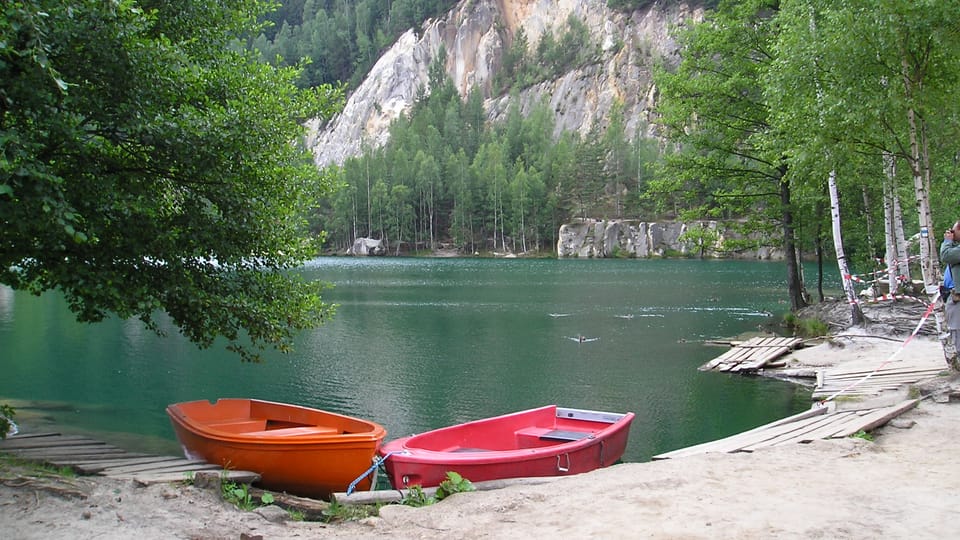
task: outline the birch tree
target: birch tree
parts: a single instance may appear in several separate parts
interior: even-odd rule
[[[943,133],[948,120],[958,109],[952,96],[960,69],[960,30],[957,20],[960,4],[957,0],[842,0],[838,1],[787,0],[782,3],[780,19],[782,29],[777,68],[770,71],[777,79],[769,85],[771,97],[789,90],[791,98],[777,121],[780,126],[792,125],[796,131],[794,157],[809,154],[812,144],[831,144],[841,150],[875,156],[879,168],[885,163],[889,172],[895,159],[907,164],[912,179],[922,279],[927,286],[937,282],[940,275],[930,199],[934,164],[929,137],[932,131]],[[801,100],[793,100],[812,84],[811,69],[824,73],[821,102],[807,97],[806,114]],[[819,49],[814,52],[809,43],[795,37],[807,23],[811,9],[817,15]],[[821,117],[827,120],[817,128],[818,136],[810,143],[801,142]],[[896,176],[887,172],[888,194],[896,195]],[[898,252],[896,259],[900,263],[907,258]],[[889,239],[888,245],[898,245],[897,239]],[[896,234],[896,226],[887,230]]]

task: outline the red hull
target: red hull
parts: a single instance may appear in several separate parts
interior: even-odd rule
[[[591,471],[614,463],[621,458],[626,446],[633,413],[623,414],[560,408],[552,405],[539,408],[452,426],[392,441],[382,446],[379,452],[381,456],[389,455],[384,464],[394,488],[416,485],[427,487],[436,486],[445,479],[448,471],[455,471],[472,482],[506,478],[571,475]]]
[[[310,497],[328,498],[331,493],[346,490],[349,485],[369,468],[379,446],[386,434],[384,427],[373,422],[300,406],[245,399],[222,399],[213,404],[204,400],[170,405],[166,409],[187,458],[200,459],[231,469],[252,471],[260,474],[262,488]],[[370,489],[372,478],[368,477],[355,488],[361,490]]]

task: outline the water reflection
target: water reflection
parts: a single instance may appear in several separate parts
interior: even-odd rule
[[[63,412],[42,414],[77,428],[141,436],[147,442],[174,440],[164,409],[171,402],[228,397],[248,397],[296,403],[373,419],[385,425],[393,438],[455,423],[552,403],[571,407],[637,413],[625,461],[645,460],[651,455],[746,429],[809,406],[809,394],[786,383],[698,372],[696,368],[723,350],[704,346],[702,340],[728,338],[771,322],[783,293],[781,265],[748,261],[603,261],[327,258],[314,260],[302,270],[305,277],[335,283],[324,299],[340,305],[335,318],[322,328],[298,335],[295,355],[268,354],[263,364],[243,364],[217,344],[209,350],[198,350],[163,319],[160,324],[170,337],[159,338],[136,321],[109,320],[93,326],[76,323],[60,296],[48,293],[39,298],[0,289],[0,371],[0,396],[65,404]],[[579,335],[596,340],[581,344]]]

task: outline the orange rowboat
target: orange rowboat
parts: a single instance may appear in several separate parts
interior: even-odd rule
[[[301,406],[250,399],[221,399],[214,403],[203,400],[169,405],[166,410],[185,455],[191,459],[201,459],[228,469],[253,471],[261,475],[260,485],[267,489],[311,497],[328,498],[332,492],[343,491],[369,468],[386,433],[383,427],[374,422]],[[355,489],[369,490],[374,479],[369,477],[359,482]]]

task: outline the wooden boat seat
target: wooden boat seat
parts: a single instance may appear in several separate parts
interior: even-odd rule
[[[568,441],[575,441],[590,437],[593,435],[588,432],[561,430],[552,430],[541,435],[540,439],[545,440]]]
[[[290,437],[316,435],[337,435],[339,432],[336,428],[324,426],[301,426],[275,429],[269,429],[260,431],[248,432],[246,435],[258,437]]]
[[[252,431],[258,431],[266,429],[266,419],[244,419],[212,423],[207,426],[210,428],[231,433],[246,433]]]
[[[547,441],[575,441],[590,437],[592,434],[588,432],[548,429],[550,428],[526,428],[516,431],[515,434],[521,438],[536,438]]]

